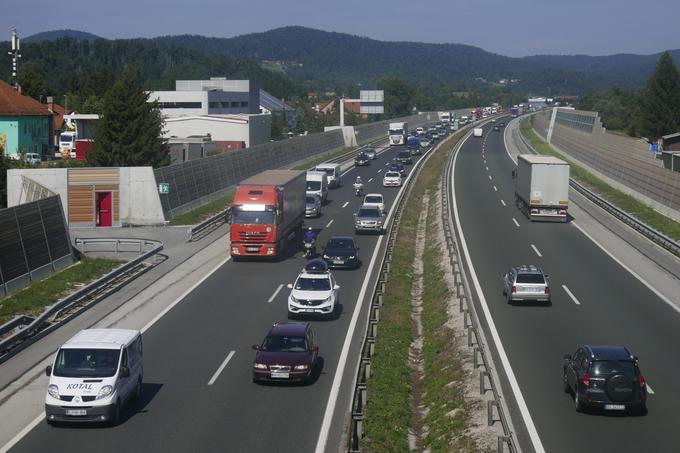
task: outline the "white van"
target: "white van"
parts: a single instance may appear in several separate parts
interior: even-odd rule
[[[306,191],[309,193],[313,193],[317,195],[321,200],[322,204],[326,201],[327,197],[328,189],[328,181],[327,176],[325,172],[317,171],[307,171],[306,176]]]
[[[331,188],[339,187],[341,184],[341,165],[337,163],[322,163],[324,164],[317,165],[315,169],[317,171],[323,172],[327,175],[328,187]]]
[[[61,346],[54,359],[53,366],[48,366],[45,373],[50,377],[45,403],[46,419],[48,423],[63,422],[109,422],[114,424],[119,421],[122,407],[129,399],[138,397],[141,391],[143,376],[143,350],[141,333],[136,330],[112,329],[86,329],[78,333]]]

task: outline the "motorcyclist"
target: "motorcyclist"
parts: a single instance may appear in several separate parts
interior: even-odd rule
[[[356,193],[359,194],[360,194],[363,188],[363,183],[360,176],[357,176],[355,183],[353,185],[354,188]]]
[[[307,250],[305,247],[305,254],[308,256],[313,256],[316,252],[315,242],[318,234],[311,226],[307,228],[304,234],[303,240],[304,244],[311,244],[311,247]]]

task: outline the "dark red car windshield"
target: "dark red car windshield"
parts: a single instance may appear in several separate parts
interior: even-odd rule
[[[305,336],[275,336],[271,335],[266,337],[261,347],[261,351],[272,352],[307,352],[308,350],[307,344]]]

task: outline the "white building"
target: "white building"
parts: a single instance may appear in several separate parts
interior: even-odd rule
[[[183,138],[198,135],[210,135],[219,149],[226,150],[239,149],[243,147],[249,147],[269,141],[271,134],[271,115],[263,114],[255,115],[199,115],[165,118],[164,133],[165,138],[178,137]]]

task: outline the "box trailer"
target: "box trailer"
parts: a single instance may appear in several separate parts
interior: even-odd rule
[[[531,220],[539,220],[563,222],[567,221],[569,183],[570,167],[566,162],[555,157],[529,154],[518,155],[518,165],[515,175],[515,201],[518,208]]]

